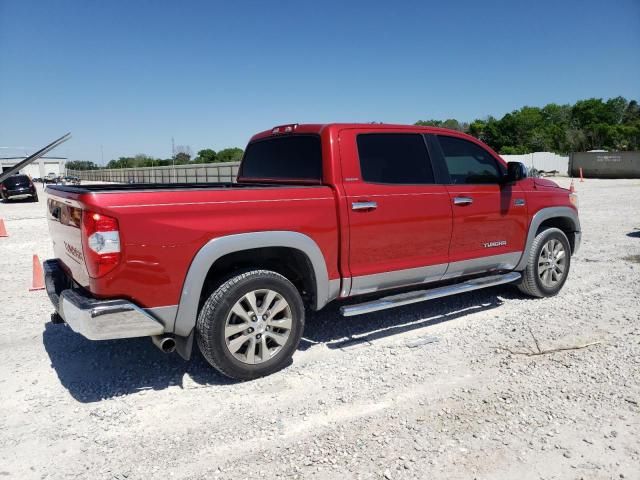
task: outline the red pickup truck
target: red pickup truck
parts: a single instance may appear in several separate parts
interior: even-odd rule
[[[527,177],[523,164],[505,161],[480,141],[460,132],[428,127],[373,124],[284,125],[256,134],[249,142],[235,183],[47,186],[49,227],[56,258],[45,262],[47,291],[57,312],[51,317],[91,340],[149,336],[165,352],[175,351],[189,360],[194,338],[205,358],[225,376],[248,380],[277,371],[289,363],[304,330],[305,309],[320,310],[331,301],[366,295],[360,303],[349,302],[340,308],[344,316],[356,315],[501,284],[514,283],[526,294],[538,297],[556,295],[567,279],[571,258],[582,238],[574,194],[549,180]]]

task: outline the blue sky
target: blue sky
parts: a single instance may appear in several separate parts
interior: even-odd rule
[[[541,106],[549,102],[570,103],[582,98],[623,96],[640,100],[640,1],[434,1],[180,1],[65,1],[0,0],[0,146],[39,146],[70,130],[74,138],[54,153],[100,162],[102,144],[105,160],[140,153],[166,158],[171,155],[171,137],[177,145],[189,145],[194,152],[202,148],[244,147],[250,135],[274,125],[293,122],[370,121],[409,123],[428,118],[470,120],[491,115],[498,116],[525,105]]]

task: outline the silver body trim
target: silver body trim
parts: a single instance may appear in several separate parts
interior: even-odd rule
[[[329,281],[329,294],[328,301],[330,301],[337,298],[341,295],[341,286],[342,282],[341,279],[335,279]]]
[[[227,254],[252,249],[270,247],[285,247],[297,249],[306,255],[312,265],[316,288],[316,309],[320,309],[331,300],[331,296],[340,289],[331,288],[324,256],[315,241],[302,233],[290,231],[264,231],[230,235],[212,239],[199,250],[192,262],[185,279],[180,300],[174,327],[174,333],[182,336],[188,336],[195,325],[200,296],[208,271],[217,260]]]
[[[566,218],[570,220],[573,226],[575,243],[572,254],[577,253],[581,239],[581,230],[579,218],[577,212],[573,209],[569,207],[549,207],[540,210],[533,215],[529,228],[526,242],[523,254],[515,268],[516,270],[520,271],[525,269],[527,264],[528,254],[535,239],[536,233],[540,225],[546,220],[553,218]]]
[[[363,276],[352,277],[350,296],[365,294],[396,287],[433,282],[441,279],[447,268],[447,264],[439,264],[437,265],[400,270],[385,272]]]
[[[144,310],[155,318],[164,325],[165,332],[173,332],[176,316],[178,309],[178,305],[167,306],[150,308],[145,308]]]
[[[340,291],[340,297],[345,298],[343,297],[348,297],[350,293],[352,284],[352,278],[350,277],[345,277],[341,279],[341,283],[342,287]]]
[[[517,272],[510,272],[505,274],[489,276],[470,280],[465,282],[426,290],[404,293],[390,296],[360,304],[340,307],[340,311],[343,316],[354,316],[397,307],[401,306],[471,291],[498,285],[514,282],[521,278],[521,274]]]
[[[111,300],[101,301],[82,296],[77,291],[69,289],[61,292],[57,311],[73,331],[82,335],[90,340],[105,340],[161,335],[164,331],[164,326],[139,307],[125,300]]]
[[[355,296],[392,288],[429,283],[495,270],[513,270],[521,257],[522,251],[503,254],[486,256],[468,260],[436,265],[406,269],[356,277],[351,278],[351,291],[341,292],[341,296]]]
[[[482,257],[461,261],[451,262],[441,280],[445,280],[467,275],[471,275],[485,272],[493,270],[513,270],[521,257],[523,252],[508,253]]]

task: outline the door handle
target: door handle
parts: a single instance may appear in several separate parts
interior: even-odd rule
[[[371,201],[363,201],[361,202],[352,202],[352,210],[372,210],[377,208],[377,202]]]
[[[473,203],[473,199],[470,197],[454,197],[454,204],[463,206],[467,205],[471,205]]]

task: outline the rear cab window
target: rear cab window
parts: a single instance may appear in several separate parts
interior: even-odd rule
[[[239,174],[239,181],[296,181],[302,183],[308,183],[318,184],[322,183],[322,173],[323,169],[321,139],[318,135],[295,134],[262,139],[252,142],[248,145],[243,158]]]

